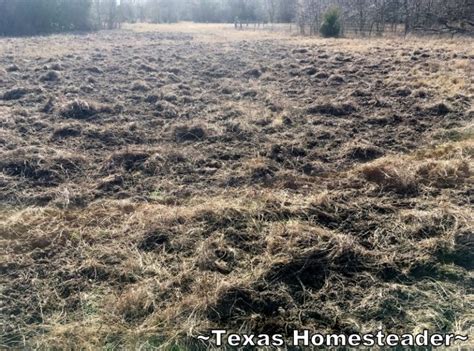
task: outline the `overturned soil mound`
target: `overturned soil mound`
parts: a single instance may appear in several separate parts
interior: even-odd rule
[[[112,112],[110,107],[93,102],[77,99],[68,103],[61,107],[60,113],[63,117],[67,118],[80,119],[85,119],[93,116],[99,113],[104,112]]]
[[[337,104],[327,103],[322,104],[318,104],[310,106],[306,111],[310,114],[323,114],[337,116],[342,116],[349,115],[353,113],[357,110],[354,104],[346,103]]]

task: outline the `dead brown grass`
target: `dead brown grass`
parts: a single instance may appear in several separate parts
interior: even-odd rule
[[[402,333],[422,331],[472,334],[473,213],[471,207],[473,157],[471,89],[465,79],[472,50],[464,42],[428,39],[384,40],[295,38],[280,31],[238,31],[219,25],[134,25],[121,31],[101,32],[82,37],[58,36],[0,41],[0,63],[6,67],[3,94],[14,98],[0,100],[0,193],[0,236],[4,327],[0,333],[2,347],[49,349],[213,349],[213,344],[197,344],[195,337],[213,328],[252,333],[283,333],[302,328],[324,333],[364,333],[380,329]],[[41,81],[45,68],[61,72],[58,82]],[[27,92],[13,90],[22,85]]]
[[[463,184],[472,185],[473,177],[472,169],[473,163],[471,158],[472,154],[473,143],[470,139],[469,141],[448,144],[439,146],[432,150],[419,152],[415,155],[404,159],[390,157],[378,160],[372,164],[366,165],[361,168],[361,173],[365,179],[380,186],[383,189],[392,190],[401,194],[414,193],[418,191],[420,186],[443,188],[455,187]]]

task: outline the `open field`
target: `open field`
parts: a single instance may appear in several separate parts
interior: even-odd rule
[[[288,334],[294,329],[342,333],[374,331],[380,328],[390,332],[455,332],[473,336],[474,214],[472,210],[474,138],[472,98],[474,50],[471,39],[444,40],[424,39],[327,39],[292,37],[280,31],[234,31],[232,27],[183,24],[179,25],[138,25],[86,35],[61,35],[0,40],[0,205],[2,326],[0,346],[50,348],[144,348],[180,346],[191,349],[206,348],[194,338],[211,329]]]

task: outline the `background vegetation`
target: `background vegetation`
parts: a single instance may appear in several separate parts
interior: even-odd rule
[[[341,32],[340,18],[340,14],[338,8],[334,8],[327,11],[324,17],[324,19],[320,29],[320,32],[323,37],[339,37]]]
[[[470,0],[416,0],[412,1],[402,0],[0,0],[0,35],[22,35],[105,28],[112,29],[119,27],[121,22],[138,22],[171,23],[179,21],[210,22],[277,23],[297,23],[301,33],[311,35],[319,33],[326,13],[328,9],[337,7],[340,12],[341,32],[353,32],[359,35],[381,35],[387,31],[407,34],[412,32],[462,34],[472,34],[474,30],[474,2]]]
[[[85,30],[90,29],[92,25],[90,16],[91,0],[0,0],[0,34],[5,35],[27,35],[32,34],[76,30]]]

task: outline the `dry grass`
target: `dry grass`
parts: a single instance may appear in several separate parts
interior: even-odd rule
[[[232,26],[183,24],[177,25],[133,25],[122,30],[79,36],[62,35],[38,38],[0,39],[1,116],[0,143],[0,235],[2,246],[2,318],[1,347],[52,349],[213,349],[213,345],[196,344],[196,336],[214,328],[253,333],[287,333],[293,329],[338,333],[369,332],[381,327],[388,332],[456,332],[472,336],[473,213],[470,199],[473,183],[472,89],[469,82],[471,48],[460,40],[407,39],[335,40],[293,37],[282,31],[235,31]],[[44,73],[60,68],[59,81],[40,81]],[[20,86],[26,90],[13,100],[4,96]],[[6,69],[14,63],[19,70]]]

